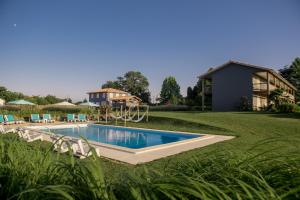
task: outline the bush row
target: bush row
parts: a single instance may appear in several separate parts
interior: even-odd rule
[[[277,112],[284,113],[293,113],[300,112],[300,106],[295,104],[285,103],[281,104],[277,107]]]
[[[149,109],[151,111],[199,111],[201,110],[201,106],[195,106],[179,105],[159,105],[157,106],[150,106]]]

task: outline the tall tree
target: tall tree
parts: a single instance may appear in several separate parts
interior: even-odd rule
[[[297,88],[296,95],[295,93],[296,102],[300,101],[300,59],[298,56],[292,63],[290,66],[286,66],[282,69],[279,70],[280,74]]]
[[[140,72],[136,71],[128,71],[124,76],[122,83],[123,86],[125,91],[130,93],[142,99],[143,102],[149,103],[150,101],[150,93],[148,87],[149,87],[149,83],[147,78]]]
[[[164,79],[166,80],[163,81],[162,88],[160,93],[160,97],[161,103],[166,104],[168,103],[173,104],[178,104],[180,101],[182,97],[180,93],[180,87],[175,78],[175,77],[170,76]]]
[[[142,99],[143,102],[148,103],[150,102],[150,93],[148,88],[149,84],[148,80],[141,72],[137,71],[130,71],[126,73],[125,73],[123,77],[117,77],[117,80],[113,81],[107,81],[104,85],[103,83],[102,88],[111,88],[120,89],[125,91]]]
[[[194,99],[194,93],[192,87],[188,87],[187,90],[187,98],[190,99]]]
[[[102,89],[107,88],[122,89],[123,89],[121,81],[120,80],[120,76],[119,78],[118,76],[119,80],[115,81],[108,81],[104,84],[102,85]]]

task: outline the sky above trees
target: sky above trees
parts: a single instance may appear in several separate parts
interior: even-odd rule
[[[0,5],[0,85],[4,86],[11,90],[21,92],[30,95],[42,95],[53,94],[62,98],[70,97],[76,101],[84,99],[88,91],[98,88],[108,80],[113,80],[129,71],[140,71],[148,78],[150,91],[153,97],[159,94],[164,78],[170,76],[174,76],[180,86],[182,95],[186,95],[186,87],[195,85],[198,75],[206,71],[209,67],[219,65],[231,59],[278,69],[290,64],[300,53],[299,37],[300,1],[292,0],[241,1],[237,0],[221,1],[179,1],[174,0],[160,1],[81,1],[65,0],[61,1],[15,0],[1,0]]]

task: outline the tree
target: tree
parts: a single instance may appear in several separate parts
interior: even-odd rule
[[[194,91],[192,87],[188,87],[187,90],[187,94],[186,101],[185,101],[187,105],[191,105],[191,106],[195,104],[195,95]]]
[[[7,102],[14,100],[21,99],[25,97],[25,95],[22,95],[24,94],[18,92],[14,92],[7,90],[8,89],[2,86],[0,88],[0,98],[4,99]]]
[[[102,89],[107,88],[122,89],[123,89],[123,88],[120,81],[118,80],[116,81],[108,81],[104,84],[102,85]]]
[[[142,99],[143,102],[149,103],[150,101],[150,93],[148,87],[149,87],[149,83],[147,78],[140,72],[136,71],[130,71],[125,74],[123,79],[120,80],[122,80],[122,84],[125,91],[130,93]]]
[[[187,90],[187,99],[189,99],[193,100],[194,98],[194,93],[192,87],[188,87]]]
[[[280,74],[287,80],[297,88],[297,90],[295,94],[296,102],[299,101],[300,101],[300,58],[298,57],[297,57],[290,66],[286,66],[282,69],[279,70]]]
[[[285,99],[281,96],[283,96],[283,90],[281,89],[276,89],[272,91],[271,91],[269,95],[269,99],[272,103],[273,101],[273,103],[276,109],[280,104],[281,104],[283,99]]]
[[[150,93],[148,88],[149,84],[148,80],[141,72],[137,71],[128,71],[130,72],[125,73],[123,77],[117,77],[117,80],[113,81],[107,81],[104,85],[103,83],[102,88],[110,88],[119,89],[125,91],[142,99],[143,102],[148,103],[150,102]]]
[[[45,97],[45,101],[46,100],[48,104],[53,104],[58,103],[63,101],[64,100],[56,97],[57,96],[52,95],[48,95]]]
[[[168,103],[173,104],[178,104],[182,97],[180,93],[180,87],[177,82],[175,78],[175,77],[170,76],[164,79],[166,80],[163,81],[162,88],[160,93],[160,97],[161,103],[166,104]]]

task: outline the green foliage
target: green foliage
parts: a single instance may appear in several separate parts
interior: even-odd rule
[[[5,111],[20,111],[21,109],[19,106],[7,105],[3,106],[0,107],[0,112]]]
[[[186,105],[159,105],[157,106],[150,106],[149,109],[151,111],[186,111],[191,110],[191,107],[190,107]]]
[[[113,88],[122,90],[127,92],[140,98],[141,98],[144,103],[149,103],[150,101],[150,93],[148,88],[149,84],[148,80],[141,72],[137,71],[130,71],[126,73],[125,73],[123,77],[118,77],[116,81],[107,81],[104,85],[103,83],[102,88]]]
[[[269,99],[275,106],[276,109],[282,102],[283,104],[283,102],[285,98],[282,97],[283,93],[283,89],[278,89],[280,88],[276,89],[270,92],[269,97]]]
[[[241,96],[241,100],[239,109],[242,111],[251,111],[252,109],[252,103],[247,96],[243,96],[242,98]]]
[[[170,76],[166,78],[165,79],[163,82],[160,94],[160,102],[163,104],[175,104],[175,105],[179,103],[182,97],[180,93],[180,87],[177,82],[175,78],[175,77]]]
[[[295,104],[293,104],[286,102],[286,98],[283,97],[283,90],[281,89],[276,89],[270,93],[269,98],[272,104],[269,106],[268,110],[275,112],[288,113],[298,112],[298,108],[300,107]]]
[[[36,96],[27,96],[21,93],[9,91],[8,89],[4,87],[0,87],[0,98],[4,99],[7,102],[20,99],[24,99],[36,104],[41,105],[52,104],[57,103],[63,101],[63,99],[58,98],[52,95],[47,95],[46,97]]]
[[[186,101],[187,105],[194,106],[202,106],[202,80],[199,78],[196,84],[193,88],[193,90],[190,86],[188,89],[188,94],[186,98]],[[211,100],[209,96],[208,96],[204,99],[206,100],[205,105],[209,106],[211,104]],[[206,87],[210,87],[211,83],[210,81],[206,80],[205,81],[205,85]]]
[[[106,111],[108,114],[111,113],[112,109],[113,108],[109,105],[101,105],[99,109],[100,109],[100,114],[102,115],[106,115]]]
[[[120,172],[116,181],[112,180],[109,173],[105,172],[103,160],[93,155],[85,160],[76,159],[68,153],[64,155],[52,151],[52,146],[48,143],[38,142],[29,144],[21,140],[14,134],[0,135],[0,179],[1,183],[0,192],[0,199],[68,199],[72,200],[79,199],[118,199],[122,200],[155,199],[256,199],[266,200],[298,199],[300,194],[299,188],[300,182],[300,163],[295,154],[286,155],[284,159],[280,156],[268,158],[268,152],[261,154],[242,153],[235,155],[231,152],[217,151],[208,153],[203,158],[191,157],[188,162],[179,162],[171,166],[167,162],[160,171],[143,166]]]
[[[0,98],[5,100],[6,102],[11,101],[18,99],[23,99],[24,97],[25,96],[21,93],[16,92],[12,92],[8,90],[7,89],[7,88],[0,86]]]
[[[277,112],[286,113],[292,113],[299,112],[299,106],[295,104],[287,103],[284,103],[280,104],[277,108]]]
[[[42,107],[42,111],[48,111],[48,112],[52,111],[66,113],[78,113],[82,111],[83,110],[79,107],[75,107],[59,106],[48,106],[43,108]]]
[[[108,81],[104,84],[102,85],[102,89],[107,88],[111,88],[123,90],[123,88],[122,83],[120,79],[119,79],[115,81]],[[122,80],[122,77],[121,78]]]
[[[296,98],[296,102],[300,101],[300,58],[298,57],[297,57],[290,66],[287,66],[280,70],[279,71],[282,76],[296,87],[297,89],[295,96]]]

